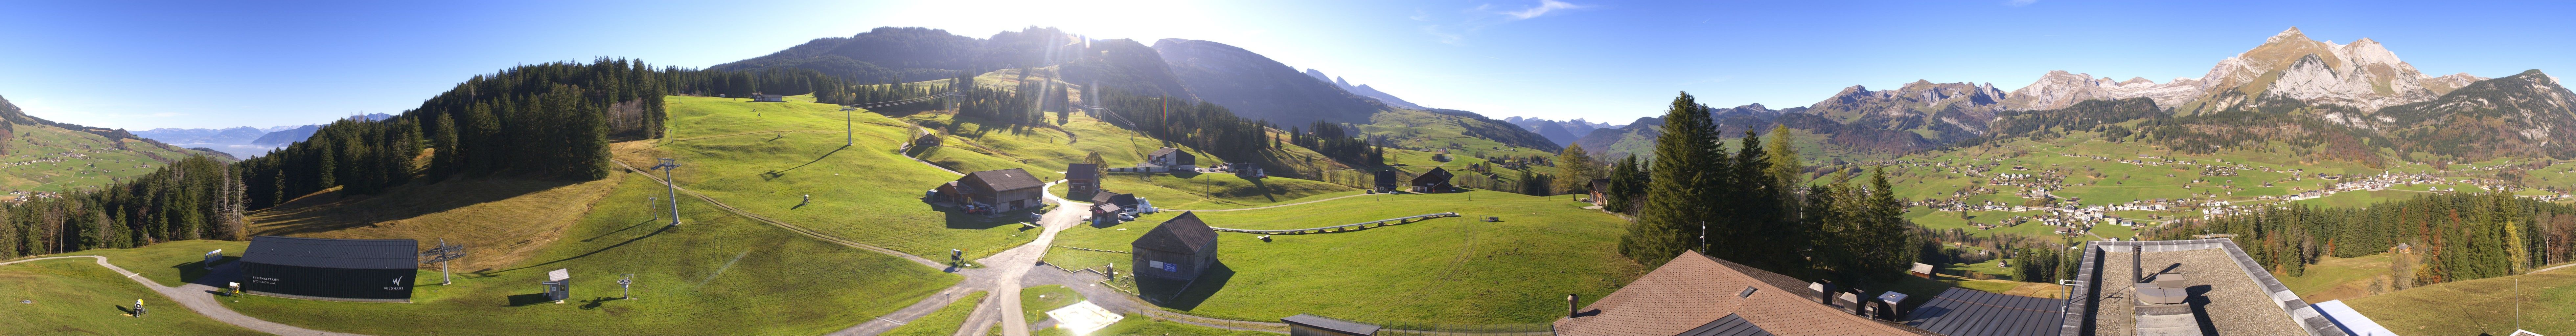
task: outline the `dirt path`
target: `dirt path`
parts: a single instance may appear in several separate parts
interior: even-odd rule
[[[222,322],[266,333],[294,336],[310,335],[351,336],[366,336],[359,334],[339,333],[307,329],[261,320],[240,314],[216,302],[213,295],[219,289],[209,286],[191,283],[175,287],[167,287],[144,278],[140,275],[109,263],[105,257],[97,256],[63,256],[30,259],[6,262],[0,262],[3,265],[41,260],[75,258],[92,258],[99,265],[116,272],[204,316]]]

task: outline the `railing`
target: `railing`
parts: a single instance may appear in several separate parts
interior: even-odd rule
[[[1454,212],[1447,212],[1412,216],[1368,222],[1313,228],[1282,230],[1268,230],[1238,229],[1215,227],[1210,228],[1217,231],[1263,234],[1304,234],[1313,233],[1344,232],[1368,228],[1367,225],[1378,224],[1378,226],[1395,225],[1409,223],[1414,220],[1447,217],[1459,217],[1460,215]]]

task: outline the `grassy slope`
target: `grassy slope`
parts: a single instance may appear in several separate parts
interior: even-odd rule
[[[989,293],[980,291],[971,294],[925,316],[913,320],[901,326],[883,333],[888,336],[939,336],[952,335],[959,329],[976,306]]]
[[[2444,283],[2358,299],[2344,301],[2356,310],[2392,331],[2408,334],[2440,335],[2509,334],[2515,330],[2515,305],[2509,302],[2520,301],[2520,328],[2548,335],[2576,333],[2576,309],[2576,269],[2563,269],[2544,273]],[[2520,295],[2513,294],[2518,286]]]
[[[941,113],[918,113],[901,117],[904,121],[952,129],[947,145],[921,150],[924,159],[961,172],[1021,168],[1047,179],[1059,178],[1067,164],[1082,162],[1090,153],[1099,153],[1109,167],[1128,167],[1145,160],[1145,155],[1165,146],[1162,142],[1077,114],[1061,129],[1037,128],[1015,131],[954,119],[953,115]],[[1104,189],[1146,197],[1160,207],[1180,209],[1227,209],[1259,206],[1300,199],[1320,194],[1353,191],[1350,187],[1302,179],[1275,177],[1264,179],[1258,184],[1226,174],[1199,174],[1186,179],[1168,175],[1143,176],[1129,173],[1112,173],[1102,181]],[[1199,156],[1203,166],[1219,162],[1205,153],[1187,149],[1185,145],[1172,144]],[[1292,148],[1283,155],[1297,156],[1304,148]],[[1292,168],[1298,170],[1322,169],[1317,167]],[[1066,132],[1073,133],[1074,139],[1067,139]]]
[[[237,259],[247,246],[247,242],[203,240],[187,240],[161,243],[141,248],[123,249],[98,249],[69,253],[62,255],[94,255],[107,257],[111,263],[166,286],[178,286],[203,274],[203,253],[221,248],[229,258]]]
[[[1273,332],[1222,329],[1184,323],[1153,319],[1137,314],[1127,314],[1121,321],[1083,335],[1181,335],[1204,336],[1275,336],[1281,334]],[[1069,330],[1061,328],[1050,328],[1041,330],[1031,330],[1031,335],[1044,336],[1084,336],[1072,334]]]
[[[2315,264],[2306,266],[2304,276],[2295,277],[2275,275],[2282,283],[2307,302],[2320,302],[2338,299],[2353,299],[2371,295],[2372,279],[2381,279],[2389,273],[2389,265],[2392,259],[2389,254],[2377,254],[2352,258],[2336,258],[2330,257]]]
[[[1084,301],[1083,296],[1071,289],[1060,285],[1044,285],[1021,289],[1020,299],[1023,310],[1025,321],[1032,323],[1048,319],[1047,312]]]
[[[419,274],[424,281],[409,304],[336,302],[249,296],[225,305],[260,319],[317,329],[380,335],[541,334],[593,334],[640,330],[679,334],[820,334],[899,309],[959,279],[902,259],[831,244],[726,213],[693,199],[683,204],[684,227],[666,231],[642,199],[662,195],[662,187],[636,174],[621,174],[619,187],[559,240],[533,252],[535,256],[504,270],[458,273],[455,285],[439,286],[425,280],[439,276],[433,269]],[[532,303],[526,296],[537,293],[546,271],[560,268],[571,269],[573,297],[568,304]],[[613,280],[619,273],[636,273],[635,300],[617,300],[620,290]]]
[[[52,127],[19,124],[14,126],[15,138],[0,146],[6,148],[7,155],[0,155],[0,190],[54,192],[106,185],[118,179],[125,179],[150,173],[169,162],[202,152],[191,150],[167,150],[136,140],[124,140],[127,150],[117,150],[114,142],[105,137],[90,133]]]
[[[84,258],[39,261],[0,266],[0,285],[0,297],[9,301],[0,303],[0,334],[13,335],[265,335],[258,332],[218,322],[196,313],[95,264],[93,260]],[[137,299],[142,299],[151,311],[141,318],[123,316]],[[17,300],[32,300],[33,304],[22,304]]]
[[[1469,122],[1467,117],[1444,115],[1423,111],[1397,109],[1377,113],[1371,117],[1371,125],[1355,125],[1361,132],[1373,135],[1388,136],[1394,139],[1392,146],[1417,149],[1452,149],[1451,154],[1467,157],[1510,157],[1553,156],[1553,153],[1526,148],[1509,146],[1492,140],[1465,135],[1466,127],[1459,124]]]
[[[1198,315],[1245,320],[1266,320],[1307,312],[1331,312],[1337,317],[1374,322],[1437,323],[1539,323],[1558,317],[1563,307],[1555,303],[1567,292],[1594,299],[1639,276],[1641,267],[1614,253],[1613,245],[1626,222],[1566,200],[1477,190],[1466,194],[1402,195],[1354,198],[1275,209],[1198,213],[1211,225],[1223,227],[1315,227],[1450,211],[1473,216],[1501,216],[1505,222],[1490,223],[1464,218],[1446,218],[1346,233],[1274,236],[1273,242],[1263,242],[1251,234],[1219,233],[1220,261],[1233,275],[1203,278],[1188,296],[1168,307]],[[1109,227],[1082,226],[1060,233],[1056,245],[1126,251],[1133,240],[1176,213],[1164,213]],[[1129,254],[1057,249],[1049,253],[1046,261],[1068,268],[1094,268],[1112,263],[1132,268]]]
[[[683,166],[671,173],[681,186],[719,199],[734,207],[850,240],[925,256],[944,255],[950,248],[966,250],[971,258],[989,255],[1035,238],[1007,218],[985,218],[934,208],[920,199],[925,191],[957,177],[898,155],[895,150],[906,138],[911,126],[872,113],[855,113],[857,146],[843,148],[844,114],[835,105],[807,103],[747,103],[737,99],[667,96],[673,129],[666,140],[621,144],[615,151],[618,159],[640,167],[651,165],[653,158],[676,157]],[[813,195],[813,202],[799,207],[800,195]]]
[[[253,234],[346,239],[415,239],[428,246],[443,238],[452,243],[465,245],[472,256],[450,264],[458,270],[476,270],[510,265],[526,257],[531,252],[561,237],[564,228],[580,220],[585,212],[619,185],[620,179],[578,182],[489,179],[453,179],[434,184],[399,186],[379,195],[342,198],[335,192],[320,192],[280,206],[250,213]]]

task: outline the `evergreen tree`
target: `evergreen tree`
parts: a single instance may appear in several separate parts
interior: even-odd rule
[[[1685,249],[1696,248],[1701,245],[1699,234],[1709,212],[1702,210],[1709,203],[1704,195],[1709,166],[1720,159],[1712,156],[1716,132],[1705,106],[1698,104],[1690,94],[1682,93],[1671,102],[1664,117],[1666,124],[1661,126],[1663,135],[1656,144],[1647,193],[1646,205],[1640,211],[1640,217],[1622,237],[1619,247],[1623,254],[1651,268],[1662,265]]]

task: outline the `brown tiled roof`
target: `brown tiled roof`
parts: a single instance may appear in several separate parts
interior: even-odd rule
[[[1804,287],[1803,281],[1686,251],[1680,256],[1626,286],[1579,310],[1576,317],[1559,319],[1554,324],[1556,335],[1572,336],[1587,335],[1674,335],[1689,331],[1732,314],[1770,333],[1784,335],[1915,335],[1919,333],[1845,313],[1815,302],[1815,294]],[[1748,287],[1754,289],[1750,295],[1742,295]]]

